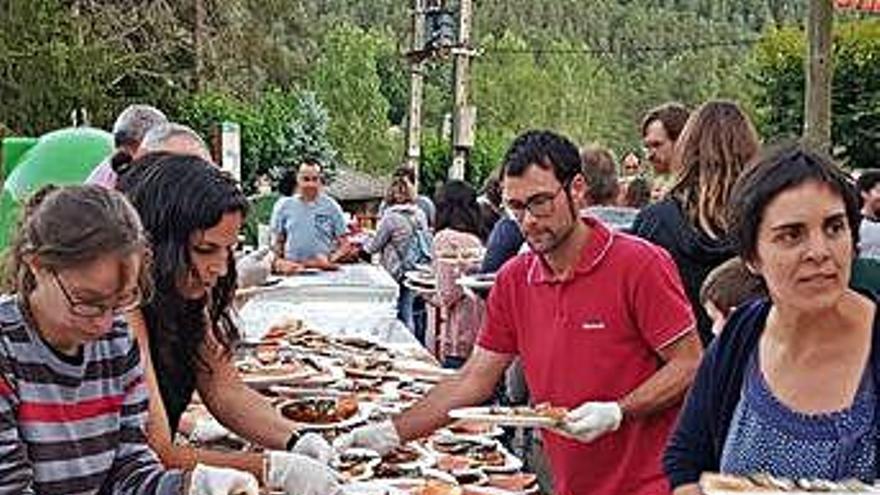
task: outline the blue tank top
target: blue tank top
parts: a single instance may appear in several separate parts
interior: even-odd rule
[[[874,483],[876,449],[874,420],[876,404],[875,384],[870,371],[864,372],[853,403],[849,408],[831,413],[805,414],[790,409],[774,396],[759,368],[757,346],[749,359],[740,400],[735,410],[721,456],[720,468],[723,473],[746,474],[763,473],[790,478],[818,478],[832,480],[856,478],[869,483]]]

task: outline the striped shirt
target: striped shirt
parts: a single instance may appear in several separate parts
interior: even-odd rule
[[[88,494],[155,495],[180,495],[183,489],[182,471],[164,469],[155,454],[147,445],[144,429],[148,407],[148,399],[137,348],[123,319],[117,318],[107,335],[83,345],[81,359],[65,358],[49,347],[23,317],[17,297],[3,297],[0,301],[0,451],[0,494],[84,495]]]

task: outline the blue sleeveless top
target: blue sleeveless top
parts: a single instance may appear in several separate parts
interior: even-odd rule
[[[739,404],[735,409],[720,461],[721,472],[739,474],[765,473],[790,478],[819,478],[831,480],[854,478],[873,484],[875,476],[875,462],[876,452],[874,419],[876,406],[875,382],[869,368],[864,372],[853,403],[849,408],[831,413],[805,414],[790,409],[774,396],[760,370],[757,345],[749,358]]]

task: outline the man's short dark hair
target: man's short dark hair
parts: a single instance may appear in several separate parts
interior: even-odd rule
[[[861,172],[856,182],[859,192],[866,193],[873,189],[880,181],[880,169],[869,169]]]
[[[738,243],[740,255],[745,261],[753,261],[756,257],[759,230],[767,205],[780,194],[810,181],[815,181],[825,185],[842,198],[852,238],[854,253],[858,243],[860,217],[858,194],[851,178],[833,162],[830,157],[801,143],[788,143],[765,149],[753,166],[740,176],[733,188],[729,205],[731,232]]]
[[[530,166],[535,165],[548,170],[552,170],[557,180],[562,184],[568,185],[578,174],[582,174],[580,154],[577,147],[568,139],[551,131],[541,130],[532,130],[519,135],[514,141],[506,153],[503,165],[503,176],[521,177]]]
[[[588,147],[581,152],[582,168],[589,189],[588,193],[591,205],[611,205],[615,204],[620,189],[615,159],[607,149],[599,147]]]
[[[676,141],[681,133],[689,116],[689,112],[685,106],[679,103],[671,102],[659,106],[649,111],[642,120],[641,129],[641,135],[644,137],[650,124],[655,121],[660,121],[671,141]]]

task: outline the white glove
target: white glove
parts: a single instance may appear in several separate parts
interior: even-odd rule
[[[271,274],[272,264],[274,260],[274,253],[268,248],[263,248],[244,256],[236,262],[236,267],[238,283],[239,288],[251,287],[259,285],[265,282]]]
[[[316,460],[321,463],[326,464],[334,457],[335,453],[333,448],[321,435],[314,433],[307,433],[300,438],[291,450],[291,452],[309,457]]]
[[[257,480],[252,474],[234,469],[215,467],[197,464],[191,474],[188,495],[259,495],[259,486]]]
[[[368,425],[357,428],[346,434],[337,437],[333,444],[334,449],[338,452],[343,452],[353,447],[357,447],[371,449],[377,452],[381,455],[385,455],[400,446],[401,442],[395,426],[391,420],[386,420],[381,422]]]
[[[617,430],[622,420],[622,411],[617,402],[586,402],[567,413],[560,428],[556,429],[561,434],[586,443],[591,442],[606,434]]]
[[[189,436],[190,439],[199,443],[206,443],[216,441],[225,438],[230,435],[230,432],[218,421],[212,417],[207,417],[197,421],[195,426]]]
[[[335,495],[340,492],[337,474],[327,466],[311,458],[300,454],[278,451],[270,451],[266,484],[269,489],[282,490],[288,495]]]

